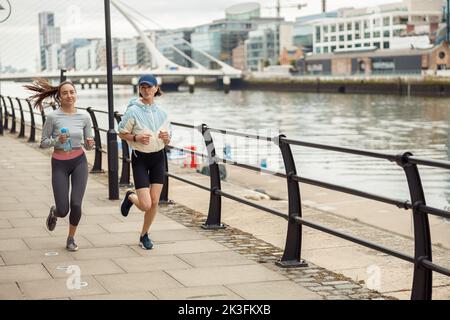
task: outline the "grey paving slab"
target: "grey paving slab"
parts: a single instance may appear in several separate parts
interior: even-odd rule
[[[139,256],[137,252],[126,246],[119,247],[97,248],[92,248],[80,250],[77,252],[71,254],[75,259],[80,260],[107,259],[127,257],[134,257]]]
[[[166,289],[152,289],[151,291],[158,299],[165,300],[242,300],[242,297],[238,295],[224,286],[204,286],[200,287],[190,287],[186,288]]]
[[[90,225],[97,224],[101,225],[103,224],[116,223],[120,221],[120,220],[113,215],[111,214],[105,214],[103,215],[84,215],[81,217],[80,224],[81,226],[86,225]]]
[[[130,247],[134,250],[139,254],[144,256],[167,255],[187,253],[204,252],[226,251],[230,250],[225,247],[211,240],[205,239],[201,239],[197,240],[175,241],[159,243],[154,241],[154,246],[152,250],[143,250],[139,247]]]
[[[24,250],[28,250],[30,249],[22,239],[8,239],[4,240],[0,240],[0,251],[11,251]]]
[[[16,239],[26,237],[41,237],[48,236],[49,234],[44,227],[27,227],[25,228],[5,228],[1,230],[0,235],[0,239]]]
[[[122,275],[118,275],[96,276],[96,278],[102,286],[112,293],[120,293],[134,291],[145,291],[162,288],[179,288],[184,286],[175,280],[166,273],[162,271],[153,271],[155,272],[139,273],[131,273]]]
[[[76,236],[82,235],[97,234],[107,233],[107,231],[100,226],[98,225],[80,225],[77,229]],[[67,236],[68,232],[68,225],[66,224],[62,226],[59,226],[57,221],[57,225],[54,231],[50,232],[51,236],[55,237],[66,236]]]
[[[0,254],[0,266],[6,265],[5,264],[5,263],[2,257],[1,256]]]
[[[38,263],[48,262],[55,261],[61,261],[72,260],[71,254],[64,249],[48,249],[46,250],[37,250],[15,251],[4,251],[0,252],[1,255],[6,265],[20,265]]]
[[[241,255],[231,251],[224,251],[220,252],[193,253],[183,254],[176,255],[181,259],[186,262],[190,265],[194,267],[205,267],[216,266],[239,265],[256,264],[256,262],[252,261]]]
[[[114,233],[92,234],[83,236],[91,243],[96,247],[116,247],[122,245],[138,245],[139,243],[140,231],[134,231],[136,232],[122,233]]]
[[[114,263],[115,262],[128,273],[137,272],[147,272],[160,270],[183,269],[187,269],[192,267],[180,259],[174,256],[170,255],[165,256],[143,257],[128,258],[114,259]]]
[[[102,224],[103,228],[110,232],[130,232],[138,230],[139,232],[142,228],[143,219],[140,221],[122,222],[110,224]],[[181,229],[186,230],[188,229],[186,227],[178,223],[171,221],[163,221],[161,222],[155,222],[151,227],[150,232],[158,230],[177,230]]]
[[[9,221],[14,228],[35,227],[45,227],[47,215],[46,217],[32,218],[13,218],[9,219]],[[59,225],[67,225],[67,222],[63,219],[59,219],[58,224]]]
[[[0,219],[0,229],[7,228],[11,228],[13,227],[9,221],[10,220],[4,219]]]
[[[286,280],[288,279],[271,270],[259,265],[242,265],[238,266],[211,267],[207,268],[198,268],[183,270],[167,270],[166,272],[185,286],[196,286],[217,285],[221,285],[237,283],[272,281],[281,280]]]
[[[75,266],[80,269],[80,273],[82,277],[86,275],[98,275],[117,274],[124,273],[124,270],[111,260],[105,259],[98,259],[94,260],[84,260],[53,262],[48,262],[44,263],[44,265],[53,278],[68,278],[68,266]]]
[[[83,214],[90,215],[96,215],[115,214],[119,214],[119,207],[120,203],[121,202],[117,201],[117,204],[104,207],[93,207],[83,206]]]
[[[225,285],[230,289],[247,300],[319,300],[323,298],[315,293],[310,291],[291,281],[270,281],[268,282],[247,283],[231,284]]]
[[[0,300],[19,300],[24,299],[24,297],[22,293],[18,287],[16,283],[3,283],[1,284],[0,285]]]
[[[0,283],[8,282],[25,281],[47,279],[51,279],[50,275],[47,271],[42,264],[26,264],[28,265],[0,266]]]
[[[5,211],[0,211],[0,218],[1,220],[5,220],[13,218],[27,218],[34,217],[27,211],[29,210],[23,210],[19,212]],[[48,212],[47,213],[48,215]]]
[[[26,298],[31,299],[54,299],[71,297],[92,295],[107,294],[108,292],[98,283],[94,277],[90,276],[81,277],[81,282],[86,282],[88,286],[77,289],[68,289],[73,286],[73,283],[69,278],[65,279],[54,279],[35,281],[31,281],[19,282],[19,286],[23,291]],[[68,281],[72,286],[67,286]]]
[[[19,203],[19,201],[16,197],[8,196],[0,196],[0,205],[7,204],[15,204]]]
[[[33,250],[44,249],[64,249],[66,245],[67,236],[54,237],[48,236],[49,237],[29,238],[23,238],[23,240],[29,248]],[[76,242],[80,249],[90,248],[94,246],[87,240],[86,240],[84,236],[78,235],[75,238]]]
[[[151,293],[147,291],[143,291],[141,292],[119,293],[111,294],[99,295],[85,296],[73,297],[72,300],[156,300],[157,298]]]
[[[9,203],[4,204],[0,207],[0,211],[18,211],[30,209],[41,209],[43,210],[48,209],[48,205],[45,203],[41,201],[37,202],[24,202],[16,204],[12,203],[7,204]]]
[[[152,240],[159,242],[175,241],[194,240],[200,239],[204,239],[204,236],[203,236],[198,233],[191,230],[185,229],[178,229],[174,230],[151,230],[150,235]]]

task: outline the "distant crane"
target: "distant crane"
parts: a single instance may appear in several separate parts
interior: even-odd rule
[[[274,7],[264,7],[270,9],[276,8],[277,12],[277,18],[280,18],[281,16],[281,8],[296,8],[300,10],[301,9],[307,6],[307,4],[301,4],[285,6],[281,6],[281,1],[279,0],[277,0],[277,5]]]
[[[326,11],[326,0],[322,0],[322,13],[325,13]]]

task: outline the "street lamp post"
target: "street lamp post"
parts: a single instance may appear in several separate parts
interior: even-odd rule
[[[111,26],[110,11],[110,0],[104,0],[105,12],[106,49],[107,71],[108,105],[108,115],[109,129],[107,133],[108,168],[109,200],[115,200],[119,199],[119,189],[118,166],[118,155],[117,134],[114,127],[114,110],[113,87],[112,62]]]
[[[447,42],[450,43],[450,25],[449,21],[450,15],[450,9],[449,11],[450,5],[450,0],[447,0],[447,4],[446,17],[447,33]]]

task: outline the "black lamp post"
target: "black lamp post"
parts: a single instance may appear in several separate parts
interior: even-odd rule
[[[112,62],[111,28],[110,9],[110,0],[104,0],[105,12],[106,47],[107,73],[108,103],[108,111],[109,129],[107,133],[108,168],[109,200],[115,200],[119,199],[119,189],[118,166],[118,155],[117,134],[114,127],[114,110],[113,87]]]
[[[5,0],[7,6],[2,6],[0,3],[0,23],[2,23],[4,22],[10,17],[11,13],[11,6],[9,0]],[[0,113],[3,112],[2,101],[2,99],[0,99]],[[0,63],[0,74],[2,70],[1,60]],[[0,96],[1,94],[1,80],[0,82]],[[3,134],[3,130],[2,128],[2,133],[0,134]]]

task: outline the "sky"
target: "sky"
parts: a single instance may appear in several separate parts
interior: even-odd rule
[[[56,25],[61,27],[62,39],[63,43],[76,37],[96,37],[103,38],[105,34],[104,11],[104,0],[41,0],[37,1],[25,0],[10,0],[12,7],[12,14],[8,20],[0,24],[0,64],[4,66],[11,65],[19,69],[23,68],[34,71],[37,65],[39,44],[38,13],[42,11],[54,11]],[[156,0],[126,0],[127,4],[147,17],[144,27],[151,29],[171,29],[185,27],[191,27],[209,23],[215,20],[225,18],[225,9],[232,5],[250,1],[240,0],[173,0],[169,2]],[[321,0],[281,0],[281,14],[287,21],[294,21],[297,17],[321,12]],[[113,6],[111,10],[112,37],[132,37],[138,34]],[[364,7],[387,3],[400,2],[396,0],[328,0],[328,11],[344,7]],[[261,4],[261,15],[265,17],[276,16],[276,0],[252,0]],[[299,4],[308,5],[300,10],[294,7]],[[0,0],[1,4],[5,0]]]

